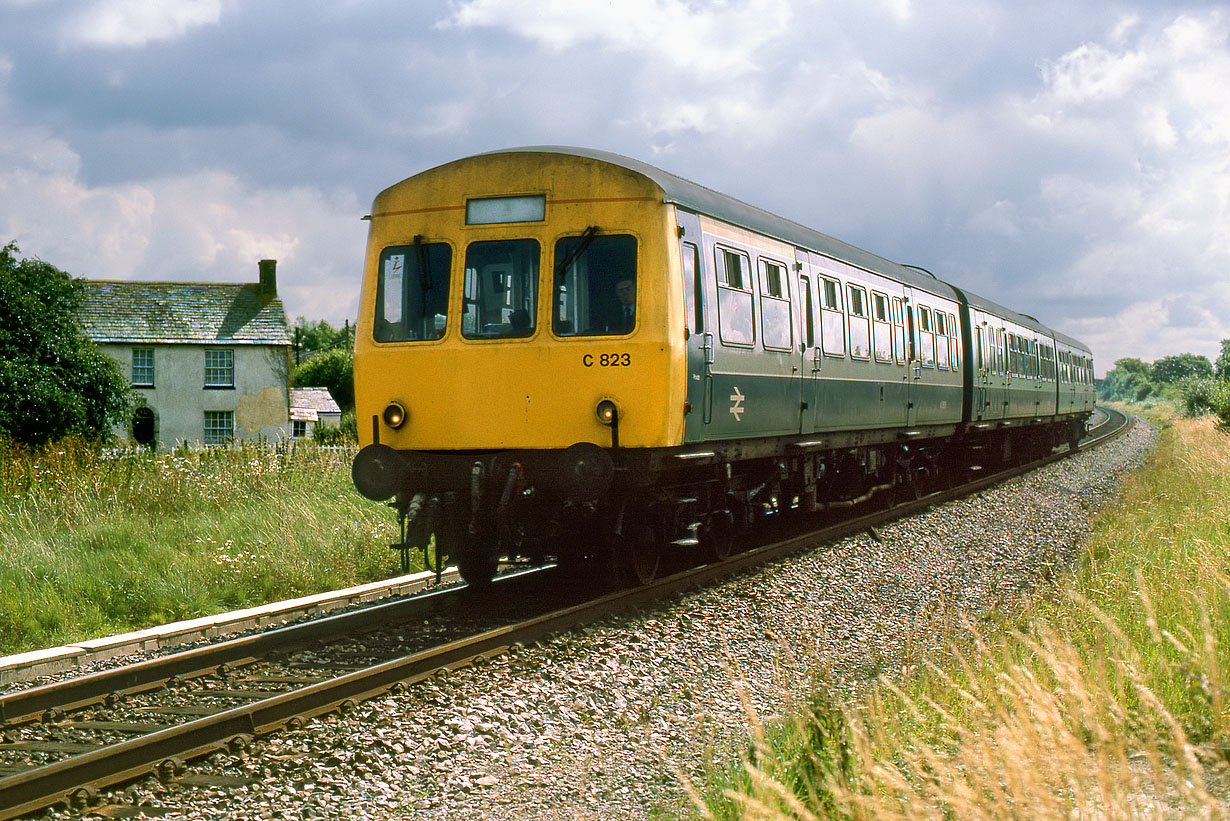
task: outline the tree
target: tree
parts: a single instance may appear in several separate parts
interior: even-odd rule
[[[1230,339],[1223,339],[1221,342],[1221,351],[1215,364],[1215,374],[1217,378],[1226,381],[1230,381]]]
[[[292,328],[292,336],[299,352],[308,353],[320,352],[337,348],[349,349],[351,327],[335,329],[325,320],[310,322],[300,315]]]
[[[1171,384],[1177,383],[1187,377],[1211,377],[1214,373],[1213,365],[1206,356],[1186,353],[1164,357],[1154,362],[1149,371],[1150,381]]]
[[[1123,358],[1116,361],[1114,368],[1108,371],[1101,384],[1099,395],[1103,400],[1110,401],[1133,402],[1141,401],[1158,392],[1158,387],[1149,379],[1150,365],[1137,358]]]
[[[354,409],[353,358],[351,354],[342,348],[334,348],[325,352],[316,354],[294,369],[293,383],[294,387],[327,387],[334,399],[344,411]]]
[[[0,434],[26,444],[41,445],[73,434],[93,439],[107,439],[114,425],[126,423],[132,394],[118,363],[101,353],[85,335],[76,314],[82,297],[80,286],[70,275],[38,259],[18,259],[19,249],[14,241],[0,250]]]

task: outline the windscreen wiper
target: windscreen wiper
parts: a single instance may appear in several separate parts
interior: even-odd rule
[[[413,242],[417,254],[419,265],[419,269],[420,289],[425,293],[433,288],[433,284],[429,264],[429,257],[422,235],[415,235]]]
[[[597,225],[589,225],[579,238],[578,242],[558,264],[556,274],[557,279],[562,278],[566,273],[569,267],[575,263],[585,252],[596,236],[598,229]]]

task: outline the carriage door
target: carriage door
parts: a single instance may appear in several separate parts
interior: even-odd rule
[[[798,273],[798,310],[800,363],[798,370],[801,386],[800,417],[800,433],[813,433],[819,423],[817,412],[820,406],[822,355],[821,342],[817,328],[816,303],[813,291],[816,287],[816,282],[808,262],[806,253],[800,250],[796,254],[796,269]]]
[[[922,376],[915,323],[915,309],[912,289],[908,285],[904,289],[904,305],[906,340],[905,346],[907,366],[903,378],[906,384],[905,393],[906,411],[906,427],[913,427],[916,423],[917,412],[916,407],[922,387],[921,382]]]
[[[686,399],[688,410],[685,420],[685,441],[697,441],[704,438],[704,431],[712,418],[712,370],[714,347],[713,329],[709,327],[703,275],[704,271],[701,254],[701,230],[696,215],[678,210],[676,216],[681,235],[680,246],[682,283],[685,300],[685,322],[687,341]]]
[[[973,406],[971,410],[971,420],[980,421],[984,418],[987,408],[987,387],[989,380],[986,341],[986,327],[980,322],[981,316],[972,309],[970,311],[971,320],[973,359],[974,389]]]

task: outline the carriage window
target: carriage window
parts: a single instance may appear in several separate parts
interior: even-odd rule
[[[760,297],[762,345],[767,349],[790,351],[793,347],[791,305],[787,282],[786,267],[779,263],[760,259],[761,299]]]
[[[934,314],[937,366],[945,369],[949,367],[949,355],[947,315],[937,310]]]
[[[893,330],[893,349],[896,362],[901,365],[906,363],[906,332],[903,315],[903,303],[901,298],[893,296],[891,305]]]
[[[870,357],[870,335],[869,322],[867,314],[866,293],[862,286],[848,285],[850,325],[850,356],[865,359]]]
[[[872,313],[873,347],[876,360],[882,362],[892,362],[892,338],[889,320],[888,298],[882,294],[872,292]]]
[[[631,235],[612,235],[596,236],[588,232],[582,235],[562,238],[555,244],[553,330],[558,337],[630,334],[636,324],[637,294],[637,241]]]
[[[814,347],[815,343],[814,316],[810,281],[807,276],[800,276],[800,303],[803,309],[802,324],[802,334],[808,348]]]
[[[835,280],[823,278],[823,300],[821,305],[822,337],[823,353],[834,356],[845,356],[845,317],[842,308],[840,284]]]
[[[388,342],[439,339],[446,329],[452,248],[444,243],[424,243],[419,241],[412,245],[389,247],[381,252],[377,277],[376,311],[373,332],[374,339],[379,342]]]
[[[466,251],[462,320],[462,334],[467,338],[476,339],[524,337],[533,334],[536,325],[538,272],[540,252],[538,242],[531,239],[472,242]]]
[[[699,257],[699,250],[696,245],[684,242],[682,246],[682,257],[685,293],[693,319],[692,333],[703,333],[705,329],[705,318],[703,280]]]
[[[956,319],[953,314],[948,314],[948,341],[950,353],[950,363],[953,370],[958,370],[960,363],[960,358],[958,340],[958,327]]]
[[[751,346],[754,342],[754,326],[749,257],[744,253],[718,247],[714,250],[717,266],[719,323],[719,335],[722,343],[740,346]]]
[[[931,308],[924,306],[918,306],[919,326],[919,341],[920,347],[919,358],[923,366],[934,367],[936,362],[935,334],[933,328]]]

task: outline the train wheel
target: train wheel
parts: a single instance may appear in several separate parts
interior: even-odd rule
[[[481,533],[477,535],[469,533],[467,524],[458,516],[449,516],[436,534],[438,550],[443,536],[448,555],[455,564],[463,580],[472,587],[481,588],[490,585],[498,569],[499,561],[495,537],[489,533]]]
[[[714,561],[722,561],[728,558],[732,553],[734,540],[734,529],[731,515],[726,511],[719,511],[713,514],[708,525],[702,533],[701,543],[709,558]]]
[[[653,526],[652,511],[647,503],[633,501],[625,504],[619,515],[615,529],[609,534],[611,552],[620,576],[629,583],[637,585],[647,584],[656,578],[661,559],[662,542]]]
[[[478,588],[490,585],[498,568],[498,556],[492,548],[477,543],[472,540],[467,540],[453,557],[455,561],[459,572],[464,581],[472,587]]]
[[[631,528],[631,532],[625,542],[625,561],[630,578],[637,585],[648,584],[656,578],[661,559],[661,541],[648,523],[640,522],[624,525]]]

